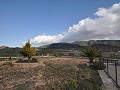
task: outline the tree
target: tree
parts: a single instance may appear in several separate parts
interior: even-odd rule
[[[26,42],[25,46],[22,46],[24,47],[20,50],[20,54],[21,54],[26,57],[28,57],[28,60],[30,60],[32,56],[36,54],[36,50],[33,46],[32,48],[29,40],[28,42]]]
[[[46,55],[47,55],[48,51],[48,50],[43,49],[39,51],[41,52],[43,56]]]
[[[96,58],[101,56],[101,51],[95,47],[93,46],[91,47],[89,47],[82,51],[84,55],[88,57],[90,61],[88,62],[93,63],[93,60],[96,59]]]

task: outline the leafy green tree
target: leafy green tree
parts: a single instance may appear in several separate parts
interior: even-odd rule
[[[20,50],[20,54],[21,54],[26,57],[28,57],[28,60],[30,60],[32,56],[36,54],[36,50],[33,46],[32,48],[29,40],[25,45],[26,46],[22,46],[24,47]]]
[[[39,51],[43,54],[41,55],[47,55],[48,51],[48,50],[43,49]]]
[[[90,61],[88,62],[93,63],[94,59],[95,59],[101,56],[101,51],[95,47],[93,46],[91,47],[89,47],[82,51],[84,55],[88,57]]]

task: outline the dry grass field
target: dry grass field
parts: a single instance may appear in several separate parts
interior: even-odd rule
[[[1,61],[0,64],[0,90],[101,90],[101,87],[102,83],[97,71],[91,69],[84,65],[84,64],[89,61],[86,59],[66,58],[39,58],[39,61],[36,63],[17,63],[14,61],[9,61],[11,62],[5,61]]]

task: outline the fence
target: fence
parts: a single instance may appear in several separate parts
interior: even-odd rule
[[[106,66],[105,71],[108,75],[115,83],[118,87],[119,89],[120,87],[120,64],[118,59],[106,59],[104,58],[102,59],[105,66]]]
[[[12,60],[10,59],[14,60],[12,59],[18,59],[18,57],[0,57],[0,61],[5,60]]]

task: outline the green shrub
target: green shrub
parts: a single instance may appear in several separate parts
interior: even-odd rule
[[[13,67],[13,63],[11,62],[6,62],[3,64],[1,65],[7,65],[11,67]]]
[[[24,60],[20,58],[20,59],[16,61],[16,63],[20,63],[24,62]]]
[[[26,60],[20,59],[17,61],[15,62],[20,63],[33,63],[38,62],[36,58],[32,58],[32,60]]]
[[[96,70],[104,70],[106,67],[103,62],[98,61],[98,62],[93,63],[93,65],[91,67]]]
[[[32,62],[38,62],[37,58],[32,58]]]
[[[69,90],[77,90],[77,85],[76,81],[77,80],[72,79],[68,80],[68,81],[66,85],[66,89]]]

